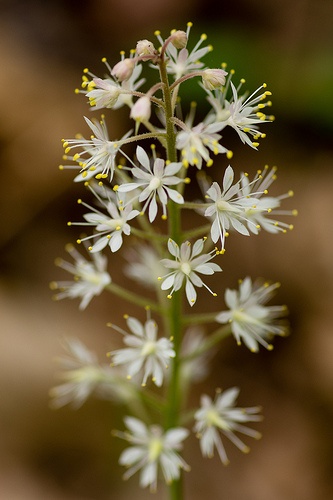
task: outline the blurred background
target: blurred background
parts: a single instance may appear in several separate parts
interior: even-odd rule
[[[125,312],[137,312],[104,294],[82,313],[76,301],[53,302],[47,283],[61,276],[53,261],[58,256],[65,257],[64,245],[77,237],[66,224],[77,210],[76,201],[83,188],[72,183],[72,173],[57,170],[63,153],[60,139],[85,130],[82,116],[88,113],[84,97],[75,95],[73,89],[80,85],[82,68],[87,67],[100,76],[105,71],[100,59],[106,55],[111,65],[118,61],[119,51],[132,49],[138,39],[151,38],[157,28],[166,36],[172,28],[185,29],[187,21],[193,21],[192,44],[203,31],[215,48],[206,61],[216,66],[226,60],[239,78],[245,77],[250,91],[266,82],[273,95],[274,124],[265,126],[266,137],[258,152],[243,147],[232,132],[226,134],[224,144],[234,151],[232,166],[252,172],[266,164],[279,166],[279,180],[273,188],[275,196],[292,188],[296,196],[285,204],[300,211],[293,232],[281,236],[231,237],[223,264],[223,286],[235,287],[237,279],[247,275],[281,281],[282,285],[275,303],[289,305],[292,336],[276,341],[274,351],[255,355],[227,340],[224,351],[215,359],[213,372],[207,383],[197,388],[194,401],[203,390],[212,395],[215,387],[240,386],[240,406],[263,405],[265,420],[260,426],[264,439],[251,444],[251,456],[244,456],[227,444],[231,465],[225,469],[217,459],[202,461],[196,440],[188,441],[185,456],[191,457],[192,472],[184,479],[188,500],[199,500],[207,495],[220,500],[327,500],[332,497],[333,431],[333,270],[332,259],[333,233],[333,119],[333,72],[333,0],[265,0],[205,1],[114,0],[0,0],[0,166],[1,170],[0,301],[0,498],[7,500],[97,500],[148,499],[149,493],[137,489],[137,477],[123,484],[117,460],[123,444],[111,438],[110,429],[123,427],[118,410],[106,402],[91,400],[78,411],[65,408],[55,411],[49,408],[48,390],[56,383],[54,357],[63,353],[60,342],[62,336],[77,336],[105,362],[105,352],[113,348],[114,334],[104,326],[108,320],[114,322]],[[127,130],[125,114],[112,115],[110,134],[117,137]],[[117,258],[110,271],[115,282],[122,282]],[[203,296],[198,307],[205,310],[217,307]],[[156,498],[165,499],[162,491]]]

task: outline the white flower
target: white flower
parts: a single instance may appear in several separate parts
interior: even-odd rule
[[[293,225],[278,221],[271,216],[276,215],[297,215],[297,210],[284,211],[278,209],[282,199],[293,196],[292,191],[277,197],[267,197],[268,191],[267,189],[276,178],[275,171],[275,167],[268,172],[269,168],[266,166],[263,171],[259,170],[254,179],[250,182],[247,174],[242,174],[239,180],[233,186],[234,172],[231,166],[228,166],[225,172],[223,180],[223,190],[215,181],[206,192],[206,199],[210,199],[213,203],[209,202],[204,215],[212,220],[211,233],[212,242],[216,243],[220,237],[222,248],[222,254],[225,250],[225,238],[228,234],[228,229],[233,229],[243,235],[249,236],[251,232],[257,235],[262,228],[271,233],[286,232],[288,229],[293,230]]]
[[[104,117],[102,117],[100,121],[96,120],[92,121],[85,117],[85,120],[93,133],[90,139],[79,136],[75,139],[71,139],[63,140],[63,145],[66,155],[75,148],[80,148],[83,150],[68,158],[78,163],[81,173],[74,181],[87,180],[94,176],[98,179],[106,178],[110,172],[110,181],[113,177],[115,168],[115,159],[118,152],[119,152],[124,140],[133,132],[131,131],[127,132],[119,141],[110,141]],[[60,166],[60,168],[78,168],[71,166]]]
[[[124,439],[133,445],[123,451],[119,459],[119,463],[130,468],[124,475],[125,480],[141,469],[140,480],[140,487],[150,487],[150,491],[156,491],[157,487],[158,473],[158,469],[161,468],[166,483],[169,484],[180,477],[180,470],[183,469],[189,472],[190,468],[178,452],[182,447],[182,441],[188,436],[189,432],[187,429],[181,427],[171,428],[164,433],[162,428],[156,424],[148,427],[141,421],[133,417],[125,417],[124,421],[129,431],[123,432],[114,431],[114,435]]]
[[[100,254],[92,254],[92,260],[88,261],[75,249],[73,245],[67,245],[65,250],[75,259],[73,264],[58,258],[55,264],[74,275],[74,281],[68,281],[52,282],[50,285],[51,289],[60,291],[53,297],[57,300],[65,298],[82,298],[79,308],[82,310],[85,309],[93,297],[101,294],[105,287],[111,282],[111,278],[106,270],[107,266],[107,261],[106,257]]]
[[[267,88],[266,83],[256,89],[248,98],[246,94],[238,96],[238,91],[244,81],[243,79],[237,89],[229,79],[227,84],[223,92],[208,92],[208,100],[214,109],[215,113],[214,120],[219,123],[224,121],[225,126],[230,126],[236,130],[242,142],[247,144],[257,150],[258,143],[253,141],[266,136],[259,131],[259,125],[265,122],[272,121],[274,117],[265,115],[262,110],[267,106],[271,106],[271,101],[263,102],[272,93],[268,91],[261,92],[261,90]],[[232,90],[232,97],[229,101],[226,97],[229,89],[229,82]]]
[[[173,349],[173,343],[168,339],[164,337],[157,339],[158,328],[156,322],[149,318],[143,326],[136,318],[128,317],[126,321],[131,334],[129,334],[121,329],[112,325],[111,326],[124,335],[124,342],[128,347],[107,353],[112,359],[112,365],[126,365],[128,377],[129,379],[143,370],[143,376],[142,385],[145,387],[148,377],[151,377],[153,382],[158,386],[162,386],[165,369],[167,368],[171,358],[175,357],[175,352]]]
[[[230,323],[232,332],[238,344],[243,340],[246,346],[253,352],[257,352],[260,344],[270,350],[274,347],[266,341],[276,335],[285,336],[288,332],[287,323],[277,319],[281,318],[286,315],[287,311],[286,306],[267,306],[265,305],[272,297],[276,289],[280,286],[279,283],[271,284],[265,283],[261,286],[258,282],[253,284],[248,276],[240,283],[239,290],[233,290],[227,289],[225,293],[225,301],[229,311],[220,312],[216,317],[216,321],[220,323]]]
[[[212,45],[201,47],[202,44],[207,38],[206,34],[202,34],[199,40],[190,53],[185,47],[178,51],[173,43],[169,43],[166,50],[166,53],[168,57],[167,66],[167,72],[174,75],[175,80],[188,73],[202,68],[205,65],[199,60],[212,50]],[[165,43],[160,34],[159,30],[155,34],[162,46]],[[192,23],[187,23],[186,40],[188,40]],[[183,38],[185,40],[184,35]]]
[[[145,287],[152,288],[159,287],[158,278],[165,270],[160,262],[160,258],[153,248],[147,244],[145,245],[139,245],[137,244],[126,250],[125,257],[128,263],[124,269],[126,276],[136,281]]]
[[[184,127],[181,131],[177,133],[176,144],[177,149],[181,150],[182,159],[184,166],[192,165],[196,166],[199,170],[202,168],[202,159],[206,162],[209,167],[212,163],[212,159],[210,157],[209,149],[215,155],[228,152],[229,151],[218,142],[222,135],[216,133],[224,127],[219,123],[208,124],[208,125],[202,122],[192,128]]]
[[[249,449],[235,434],[236,431],[257,439],[261,437],[260,433],[241,424],[244,422],[263,420],[261,416],[256,414],[260,411],[260,407],[242,408],[235,407],[236,400],[239,393],[239,389],[235,387],[227,390],[221,393],[217,392],[214,402],[209,396],[205,395],[201,396],[201,407],[195,414],[196,423],[194,429],[200,439],[200,446],[203,456],[211,458],[214,454],[214,448],[216,448],[223,464],[226,465],[229,463],[224,446],[221,439],[220,432],[224,435],[244,453],[248,453]]]
[[[124,208],[122,206],[118,207],[111,199],[104,199],[99,196],[98,193],[91,188],[92,191],[100,203],[106,210],[108,214],[105,214],[99,210],[87,204],[79,198],[78,203],[93,211],[83,215],[86,222],[79,223],[77,222],[68,222],[68,225],[76,225],[91,226],[95,227],[96,232],[92,235],[77,240],[78,243],[92,239],[97,239],[88,249],[93,253],[99,252],[108,245],[113,253],[119,250],[123,242],[123,234],[127,236],[130,235],[131,229],[128,222],[141,213],[137,210],[132,210],[131,203]]]
[[[163,218],[166,218],[168,198],[177,203],[185,203],[182,195],[175,190],[168,187],[185,181],[176,175],[182,167],[182,163],[171,163],[165,166],[164,159],[156,158],[152,167],[148,156],[142,147],[138,146],[136,150],[136,157],[143,168],[133,167],[132,172],[136,179],[133,182],[120,185],[117,192],[128,192],[138,188],[143,189],[138,197],[139,202],[145,202],[142,211],[144,212],[149,204],[149,218],[150,222],[154,221],[156,217],[158,208],[156,198],[157,195],[163,207]]]
[[[162,265],[169,269],[174,270],[159,279],[163,280],[161,287],[162,290],[172,289],[167,298],[172,298],[173,292],[179,290],[185,280],[185,288],[187,300],[192,307],[196,301],[197,295],[195,288],[204,286],[212,295],[217,296],[208,287],[197,274],[211,275],[222,270],[218,264],[208,262],[217,254],[215,250],[207,254],[202,254],[205,239],[200,239],[195,242],[192,248],[190,241],[185,241],[180,247],[170,238],[168,242],[168,247],[169,251],[175,258],[175,260],[165,259],[161,260]]]
[[[93,74],[86,69],[84,72],[82,87],[86,90],[81,91],[77,89],[76,93],[85,93],[89,100],[90,104],[94,110],[105,108],[118,109],[124,105],[131,107],[132,105],[132,91],[135,91],[142,86],[145,81],[145,79],[138,80],[142,71],[142,65],[140,64],[135,65],[132,73],[128,80],[122,81],[120,84],[113,76],[113,71],[104,57],[101,61],[105,63],[109,73],[106,78],[102,79]],[[91,77],[91,81],[87,76],[87,73]]]
[[[52,407],[58,408],[70,403],[75,408],[79,407],[93,394],[102,399],[111,399],[117,401],[129,401],[134,399],[136,393],[134,388],[129,383],[124,383],[123,378],[116,374],[106,365],[100,365],[95,354],[89,350],[80,340],[73,338],[66,340],[64,346],[69,355],[60,357],[57,360],[64,371],[60,373],[60,378],[64,380],[63,383],[51,389],[50,396],[53,398],[51,402]]]
[[[234,178],[234,172],[230,164],[225,171],[222,190],[217,182],[213,182],[212,186],[207,191],[206,198],[213,201],[205,211],[204,215],[212,219],[211,234],[212,241],[216,243],[220,237],[222,248],[221,252],[223,253],[225,249],[225,238],[229,229],[233,228],[241,234],[246,235],[250,234],[243,222],[248,221],[254,225],[246,216],[246,210],[257,205],[257,199],[243,194],[239,180],[236,184],[232,185]]]
[[[195,126],[193,125],[195,114],[195,103],[191,103],[191,109],[189,114],[184,122],[176,118],[173,118],[174,123],[182,129],[176,134],[176,148],[181,151],[183,165],[187,167],[190,165],[194,165],[200,170],[202,167],[202,159],[206,162],[207,166],[211,166],[213,161],[210,157],[210,150],[215,155],[226,153],[228,158],[232,157],[232,152],[223,147],[219,142],[222,136],[216,132],[220,131],[225,125],[222,123],[215,122],[210,124],[202,122]]]
[[[253,206],[246,208],[245,212],[246,218],[246,224],[249,230],[255,234],[257,234],[261,228],[268,232],[275,234],[279,232],[287,233],[287,229],[292,230],[294,225],[279,221],[272,216],[277,215],[297,216],[297,210],[280,210],[281,201],[286,198],[292,197],[294,193],[291,189],[286,193],[275,197],[267,196],[269,187],[276,179],[276,167],[270,168],[266,165],[263,170],[258,170],[252,182],[249,181],[248,176],[241,176],[242,193],[246,196],[255,196],[259,201]]]

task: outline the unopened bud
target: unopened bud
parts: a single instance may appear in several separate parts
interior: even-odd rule
[[[151,102],[149,97],[145,96],[143,96],[138,99],[135,103],[131,109],[130,116],[133,119],[139,122],[142,122],[149,121],[151,114]]]
[[[120,82],[128,80],[131,76],[133,72],[135,64],[135,59],[125,58],[116,64],[113,68],[111,74]]]
[[[137,55],[140,56],[145,56],[149,55],[154,56],[156,55],[156,50],[153,43],[145,39],[146,40],[141,40],[137,42],[136,51]]]
[[[204,87],[208,90],[213,90],[225,85],[225,78],[227,74],[227,72],[222,69],[207,69],[202,72],[202,79]]]
[[[187,44],[187,36],[186,32],[178,30],[173,33],[172,34],[171,42],[174,46],[175,48],[180,49],[185,48]]]

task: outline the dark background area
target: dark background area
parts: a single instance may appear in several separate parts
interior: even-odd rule
[[[232,235],[222,266],[225,272],[213,284],[234,287],[238,278],[262,276],[283,283],[275,303],[289,304],[292,336],[275,341],[275,350],[254,355],[229,340],[215,361],[211,377],[193,393],[194,405],[203,390],[213,395],[215,387],[240,386],[240,406],[262,405],[265,421],[259,426],[264,438],[252,444],[249,457],[226,445],[232,463],[225,469],[217,459],[202,460],[196,439],[188,440],[185,456],[191,461],[192,472],[186,475],[187,499],[199,500],[207,496],[225,500],[326,500],[332,496],[333,336],[333,275],[332,256],[333,234],[333,146],[332,141],[333,77],[332,0],[288,0],[257,2],[253,0],[228,2],[132,0],[56,1],[0,1],[0,6],[0,167],[1,171],[0,292],[0,497],[7,500],[100,500],[150,497],[148,492],[139,490],[137,478],[123,484],[118,459],[122,444],[110,437],[111,428],[122,426],[120,410],[103,401],[91,400],[77,412],[67,408],[54,412],[48,406],[48,389],[55,384],[53,358],[62,353],[60,339],[64,336],[78,336],[104,360],[116,340],[105,322],[116,322],[124,312],[136,313],[106,294],[94,300],[85,312],[79,312],[77,302],[53,302],[47,284],[60,276],[53,259],[64,255],[64,245],[76,237],[66,223],[77,210],[76,201],[84,188],[72,183],[72,173],[58,171],[62,153],[61,137],[72,137],[85,126],[82,116],[89,113],[84,97],[74,95],[74,88],[80,85],[82,69],[87,66],[99,76],[105,70],[100,59],[106,55],[111,64],[117,62],[120,50],[131,50],[139,38],[154,39],[154,31],[159,28],[165,37],[172,28],[185,29],[187,21],[193,21],[192,45],[203,31],[215,48],[205,61],[217,67],[223,60],[247,81],[246,88],[253,90],[266,81],[272,94],[275,123],[265,126],[266,137],[258,152],[242,146],[231,130],[222,142],[234,151],[233,168],[253,173],[266,164],[279,166],[279,178],[272,190],[273,196],[293,189],[296,196],[285,204],[300,211],[293,232],[277,236],[266,234],[250,238]],[[124,112],[110,115],[110,136],[119,137],[128,127]],[[122,259],[117,255],[110,270],[115,282],[124,281],[118,269]],[[217,310],[210,296],[201,295],[197,308]],[[214,166],[216,175],[225,163]],[[164,500],[162,489],[157,498]]]

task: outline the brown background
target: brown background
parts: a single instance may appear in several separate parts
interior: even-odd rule
[[[0,1],[0,129],[1,209],[0,358],[0,497],[9,500],[100,500],[150,497],[146,491],[137,491],[137,478],[123,485],[117,459],[123,444],[111,439],[110,430],[122,425],[120,412],[105,402],[91,400],[77,413],[67,408],[54,412],[48,408],[48,390],[54,383],[54,356],[61,354],[61,336],[78,336],[104,360],[104,355],[117,341],[104,323],[117,320],[123,312],[138,313],[105,295],[94,300],[91,307],[80,314],[77,302],[52,302],[47,283],[60,275],[52,263],[58,255],[64,256],[64,245],[75,238],[66,223],[77,210],[75,199],[82,194],[82,187],[72,185],[71,174],[57,171],[62,156],[61,137],[72,137],[83,128],[82,115],[88,113],[84,98],[74,96],[73,89],[79,85],[83,66],[101,75],[103,55],[115,64],[119,50],[130,50],[140,38],[153,38],[155,28],[167,34],[171,28],[184,29],[188,20],[195,22],[193,33],[206,32],[215,49],[211,56],[217,65],[226,60],[253,90],[265,80],[273,92],[275,123],[265,128],[268,136],[257,153],[241,146],[231,133],[225,136],[234,152],[233,167],[253,172],[267,163],[279,165],[279,178],[274,195],[292,188],[296,194],[289,206],[300,210],[294,231],[285,236],[262,235],[252,238],[232,237],[223,264],[223,286],[234,286],[239,276],[263,276],[283,283],[276,303],[288,303],[293,333],[288,339],[278,340],[273,353],[261,352],[256,356],[228,341],[222,354],[216,358],[211,378],[193,394],[194,403],[203,390],[212,393],[216,386],[241,386],[240,405],[260,404],[264,407],[263,440],[254,443],[249,457],[226,445],[232,464],[224,469],[217,459],[202,461],[195,438],[187,443],[186,455],[193,466],[186,478],[187,499],[196,500],[207,497],[228,500],[326,500],[332,496],[333,333],[332,328],[333,161],[332,134],[333,42],[331,33],[333,2],[304,0],[207,2],[201,0],[121,2],[103,0],[85,1]],[[110,132],[116,136],[126,130],[125,115],[120,113],[120,122],[111,121]],[[197,307],[216,310],[209,297],[203,295]],[[117,257],[110,271],[115,281],[121,281]]]

